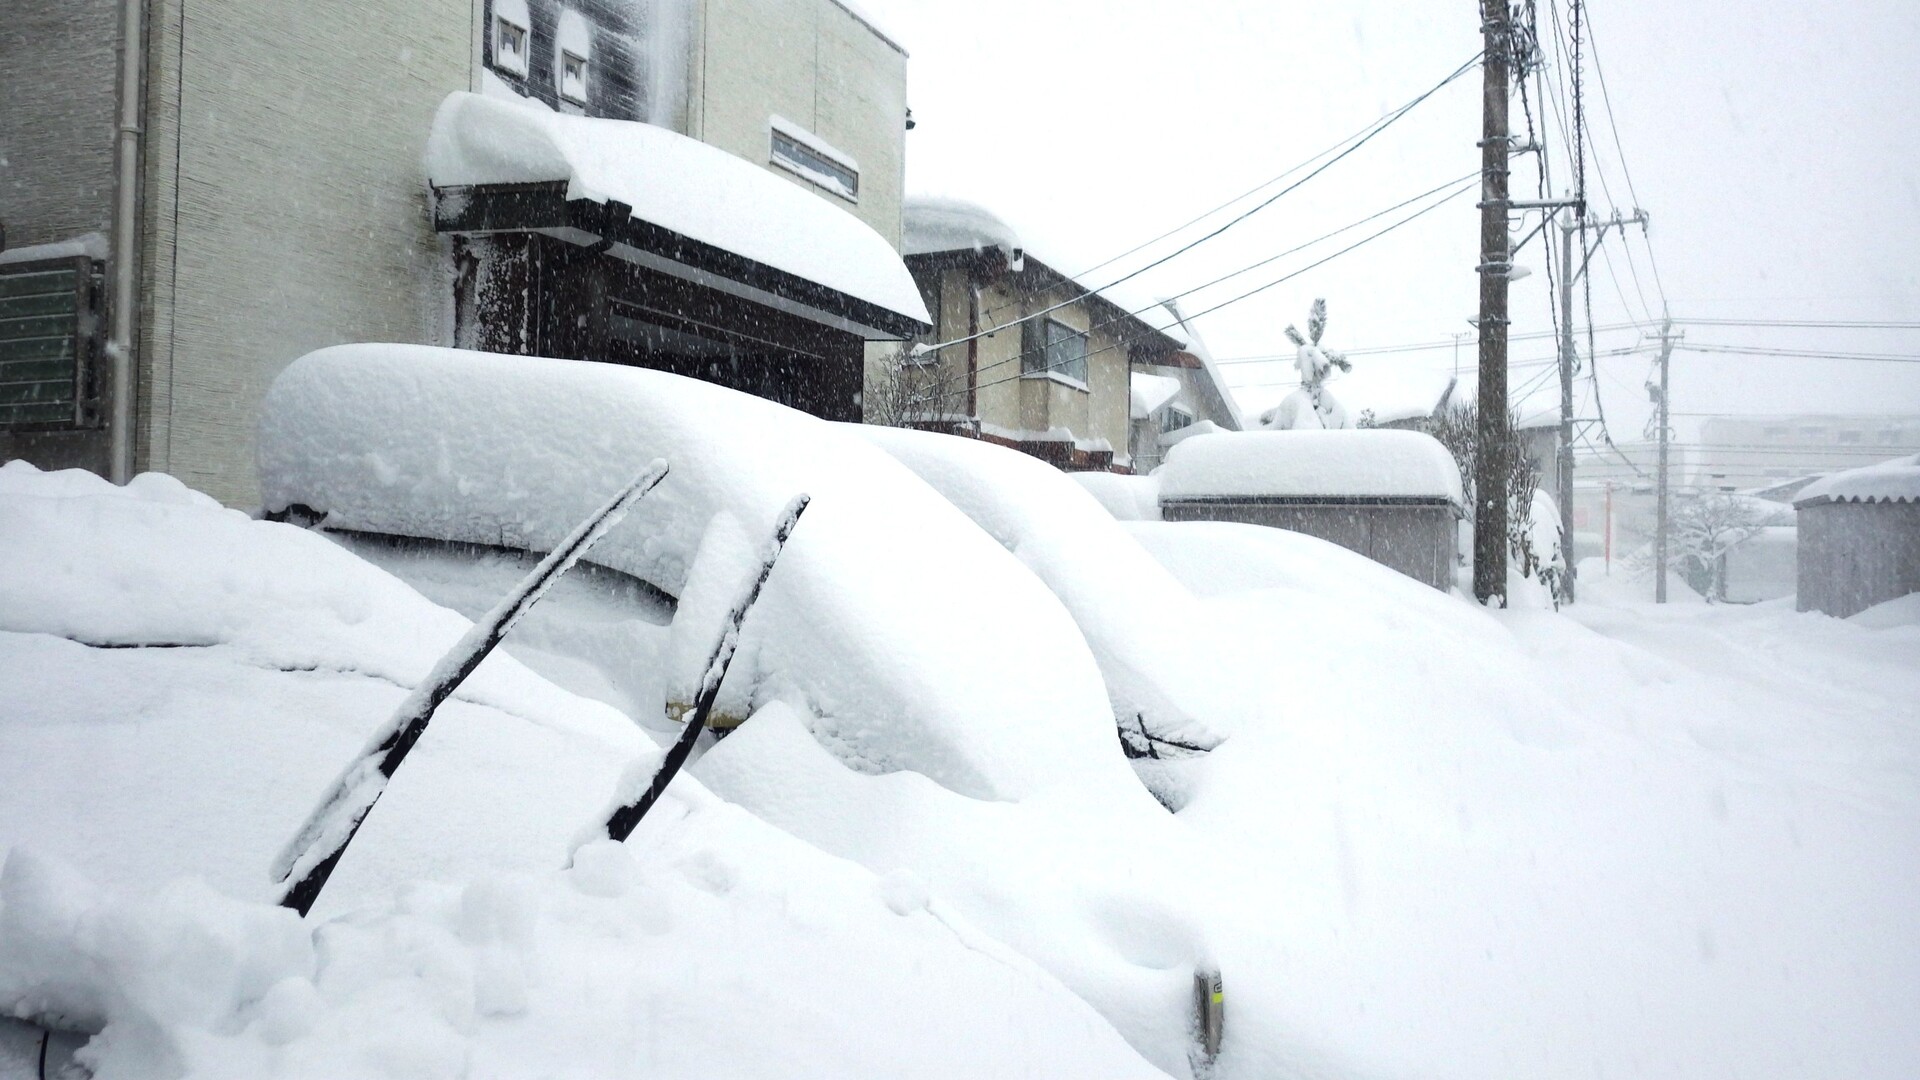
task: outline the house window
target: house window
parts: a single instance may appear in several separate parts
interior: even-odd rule
[[[96,362],[101,352],[100,265],[82,257],[0,264],[0,430],[39,430],[99,427],[100,374]]]
[[[1193,424],[1195,419],[1192,413],[1177,405],[1170,404],[1161,409],[1159,423],[1160,429],[1163,434],[1169,433],[1182,429]]]
[[[1838,441],[1843,444],[1859,444],[1862,440],[1862,432],[1858,430],[1841,430],[1838,435]]]
[[[1784,440],[1788,438],[1789,434],[1789,428],[1785,426],[1770,426],[1765,429],[1764,437],[1770,440]]]
[[[495,20],[494,53],[494,66],[500,70],[523,76],[527,74],[528,36],[526,25],[514,22],[507,14],[497,14]]]
[[[571,52],[561,52],[559,91],[564,99],[583,105],[587,102],[587,71],[588,63],[586,59]]]
[[[1022,365],[1023,376],[1059,378],[1085,390],[1088,376],[1088,335],[1052,318],[1028,324],[1030,331],[1024,335]]]
[[[1807,442],[1815,442],[1822,441],[1826,430],[1817,426],[1802,426],[1800,430],[1800,440]]]
[[[797,125],[776,116],[771,118],[771,163],[850,201],[857,201],[859,189],[859,170],[856,162]]]

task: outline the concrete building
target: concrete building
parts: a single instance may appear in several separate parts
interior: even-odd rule
[[[1789,414],[1770,416],[1713,417],[1701,423],[1694,465],[1684,474],[1683,483],[1700,490],[1741,491],[1772,487],[1797,478],[1865,466],[1899,454],[1920,451],[1920,415],[1884,415]]]
[[[585,358],[592,341],[556,332],[568,320],[608,318],[607,295],[703,316],[629,341],[621,360],[687,368],[836,416],[857,416],[865,343],[919,331],[924,310],[871,312],[839,289],[733,253],[686,247],[638,217],[612,245],[537,214],[581,214],[590,200],[522,198],[523,220],[463,218],[433,197],[423,164],[439,109],[458,92],[533,102],[557,116],[637,121],[721,148],[772,183],[797,189],[861,222],[889,248],[898,240],[905,116],[905,51],[862,16],[833,0],[386,0],[345,9],[280,0],[196,0],[189,18],[183,0],[20,0],[0,23],[0,214],[9,251],[0,253],[0,456],[118,475],[161,469],[236,506],[255,503],[254,430],[261,395],[286,362],[321,345],[374,340],[452,344],[465,333],[520,352],[546,348]],[[539,317],[506,335],[484,297],[519,288]],[[125,41],[136,63],[117,68],[116,48]]]
[[[1132,469],[1132,372],[1177,366],[1187,341],[1133,313],[1151,310],[1155,302],[1088,288],[1030,253],[1010,228],[983,208],[955,200],[909,199],[904,213],[902,251],[933,319],[930,333],[902,358],[874,363],[868,374],[869,419],[972,436],[1019,449],[1068,470]],[[880,415],[872,400],[895,401]]]
[[[1920,458],[1918,454],[1831,475],[1803,489],[1793,503],[1798,518],[1797,609],[1847,617],[1879,603],[1920,591]]]

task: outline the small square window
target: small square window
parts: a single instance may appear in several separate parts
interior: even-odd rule
[[[501,70],[525,76],[527,69],[527,28],[500,16],[495,23],[494,66]]]
[[[587,100],[588,61],[583,57],[564,51],[561,57],[561,66],[559,88],[561,96],[570,101],[584,105]]]
[[[1084,388],[1088,378],[1088,335],[1054,319],[1045,319],[1036,324],[1030,322],[1022,325],[1031,328],[1023,333],[1023,374],[1031,376],[1052,376],[1074,383]]]

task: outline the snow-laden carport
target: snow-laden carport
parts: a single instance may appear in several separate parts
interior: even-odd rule
[[[1435,587],[1451,587],[1457,547],[1457,526],[1464,504],[1459,471],[1450,453],[1433,437],[1412,431],[1363,430],[1222,432],[1189,438],[1176,445],[1153,477],[1159,482],[1161,514],[1165,521],[1233,521],[1287,529],[1331,541]]]
[[[664,369],[754,393],[832,419],[858,419],[865,341],[911,337],[929,324],[925,305],[898,254],[886,239],[852,214],[741,158],[664,128],[634,122],[564,115],[519,102],[455,92],[435,115],[426,155],[435,229],[455,237],[456,338],[460,344],[488,351],[610,361]]]

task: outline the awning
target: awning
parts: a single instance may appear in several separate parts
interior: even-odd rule
[[[899,339],[923,332],[931,323],[921,296],[898,253],[882,236],[852,214],[730,153],[666,129],[635,122],[564,115],[529,104],[460,92],[449,95],[436,113],[427,149],[428,180],[435,192],[435,229],[451,233],[537,232],[591,248],[660,272],[872,339]]]

